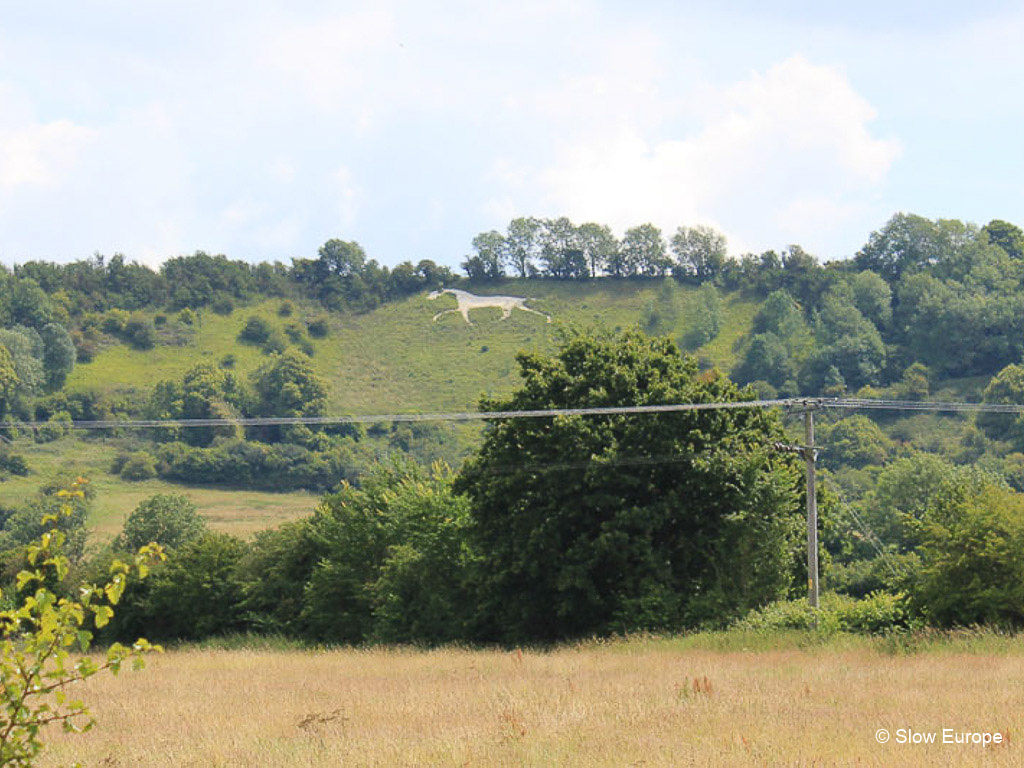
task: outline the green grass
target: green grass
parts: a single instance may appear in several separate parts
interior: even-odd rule
[[[432,322],[434,314],[457,305],[450,295],[431,302],[425,292],[360,315],[326,313],[317,303],[297,301],[291,318],[278,317],[279,299],[262,301],[221,316],[207,310],[200,312],[196,325],[182,334],[184,345],[160,345],[144,352],[119,343],[104,347],[91,362],[77,365],[67,383],[67,391],[94,390],[141,404],[158,381],[177,378],[202,360],[218,363],[228,354],[235,356],[234,373],[245,378],[267,358],[258,347],[238,342],[238,334],[251,314],[259,315],[278,328],[318,316],[329,316],[330,333],[325,339],[313,339],[313,366],[329,387],[330,414],[377,414],[476,409],[481,395],[502,396],[513,392],[519,381],[515,356],[520,350],[554,351],[559,331],[571,326],[622,329],[641,323],[645,306],[658,298],[662,281],[599,281],[577,282],[507,280],[501,284],[468,288],[474,293],[530,296],[530,306],[553,316],[550,324],[537,315],[516,311],[505,321],[497,309],[473,310],[470,326],[456,313]],[[97,539],[114,535],[125,517],[143,498],[158,492],[186,492],[216,528],[243,535],[311,511],[316,504],[314,496],[302,493],[279,494],[189,487],[153,480],[129,483],[107,472],[117,448],[115,443],[77,438],[40,446],[22,442],[17,451],[24,453],[34,474],[0,484],[0,504],[13,504],[34,492],[43,478],[61,468],[90,478],[99,494],[91,523]],[[734,294],[723,297],[723,322],[720,335],[695,354],[727,371],[735,365],[737,343],[749,330],[759,303]],[[455,425],[461,453],[479,442],[480,425]],[[684,331],[685,306],[669,335],[677,339]],[[677,291],[685,303],[696,297],[696,289],[680,286]]]
[[[516,311],[503,322],[499,310],[474,310],[471,327],[457,314],[447,315],[434,324],[431,319],[436,312],[456,306],[450,295],[431,302],[423,293],[361,315],[331,315],[331,333],[327,338],[313,341],[315,369],[328,382],[331,413],[363,414],[475,408],[481,395],[503,395],[512,391],[518,382],[515,354],[521,350],[553,351],[559,328],[571,325],[585,327],[624,328],[640,322],[644,306],[658,295],[659,281],[606,281],[572,282],[511,280],[499,285],[470,289],[481,294],[498,293],[532,297],[532,306],[554,317],[549,325],[540,316]],[[160,380],[180,377],[188,368],[203,360],[216,362],[229,353],[236,357],[235,371],[245,376],[265,358],[257,347],[238,343],[237,336],[249,315],[258,314],[278,325],[322,313],[316,305],[298,302],[293,318],[277,318],[278,299],[236,309],[229,317],[204,312],[190,342],[184,346],[160,346],[144,352],[120,344],[103,349],[91,363],[78,365],[67,382],[69,391],[88,389],[141,396]],[[748,331],[758,304],[731,294],[723,303],[724,328],[716,339],[696,353],[727,371],[735,364],[737,341]],[[679,291],[689,300],[696,292],[682,286]],[[681,319],[673,337],[684,331]]]
[[[89,521],[92,542],[96,543],[110,539],[119,532],[127,515],[145,498],[158,493],[183,494],[190,498],[213,529],[243,537],[251,536],[254,532],[312,513],[318,501],[317,495],[304,492],[274,493],[232,489],[185,486],[156,479],[133,482],[109,474],[108,469],[119,448],[118,440],[89,438],[74,435],[52,443],[38,444],[23,440],[17,441],[13,448],[27,459],[31,472],[27,477],[11,477],[0,483],[0,506],[16,507],[35,494],[42,483],[64,471],[87,478],[96,495]]]

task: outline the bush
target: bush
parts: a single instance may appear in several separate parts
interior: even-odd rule
[[[22,455],[0,451],[0,471],[5,471],[18,476],[27,476],[29,472],[27,463]]]
[[[154,457],[148,453],[143,451],[139,451],[130,455],[121,467],[120,476],[124,479],[132,481],[139,481],[153,478],[157,476],[156,463]]]
[[[37,428],[34,435],[35,442],[44,443],[56,441],[66,435],[72,428],[72,420],[70,415],[65,411],[61,411],[51,416],[44,425]]]
[[[161,313],[154,316],[153,321],[155,327],[160,328],[166,326],[168,319],[166,315]]]
[[[206,521],[199,515],[195,506],[187,497],[180,495],[157,494],[141,502],[125,521],[124,528],[117,541],[118,546],[123,549],[133,550],[151,542],[156,542],[169,551],[173,551],[206,533]]]
[[[124,326],[123,336],[134,348],[142,350],[152,349],[156,342],[156,335],[154,326],[152,320],[140,315],[133,315]]]
[[[264,319],[256,315],[252,315],[247,320],[245,325],[237,337],[240,341],[259,345],[267,342],[271,335],[272,329],[269,323]]]
[[[284,300],[280,305],[278,309],[278,315],[282,317],[290,317],[294,312],[294,304],[288,300]]]
[[[236,361],[236,357],[233,353],[229,353],[223,356],[222,356],[219,362],[220,367],[226,369],[231,369],[235,367]]]
[[[779,601],[753,611],[733,624],[733,628],[743,631],[764,632],[783,630],[817,630],[824,633],[845,632],[858,632],[876,634],[913,628],[917,624],[905,595],[877,592],[860,599],[829,593],[821,596],[819,608],[815,611],[805,599]]]
[[[184,325],[191,326],[195,324],[196,320],[196,314],[191,308],[185,307],[177,315],[178,322]]]
[[[104,332],[112,335],[119,336],[123,331],[129,319],[129,315],[126,311],[119,309],[111,309],[104,316],[102,322],[101,327]]]
[[[310,335],[314,338],[321,339],[327,337],[329,333],[329,326],[326,318],[320,317],[307,323],[307,327]]]
[[[214,313],[223,316],[228,316],[234,311],[234,303],[229,295],[220,294],[211,304],[211,308]]]
[[[163,556],[158,549],[143,549],[128,562],[112,561],[103,585],[86,584],[73,591],[75,598],[59,597],[58,592],[70,592],[65,583],[70,563],[62,548],[65,538],[58,526],[61,517],[74,515],[73,499],[84,496],[75,486],[64,494],[60,508],[43,523],[46,531],[27,547],[28,567],[17,575],[20,598],[0,615],[0,720],[5,724],[0,739],[0,765],[31,766],[43,746],[39,736],[45,723],[60,723],[66,731],[80,732],[93,725],[87,708],[81,701],[64,697],[65,687],[109,668],[115,675],[125,661],[133,658],[137,669],[141,664],[140,653],[160,649],[141,638],[129,648],[116,643],[109,646],[102,661],[86,654],[93,639],[92,628],[103,629],[113,615],[131,574],[144,578],[153,559]],[[72,660],[72,652],[83,654]]]

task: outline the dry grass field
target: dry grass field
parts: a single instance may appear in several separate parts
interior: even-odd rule
[[[98,720],[97,728],[81,737],[48,732],[45,765],[136,766],[450,766],[903,765],[1024,765],[1024,654],[1015,640],[1000,641],[994,648],[948,647],[908,655],[887,653],[879,641],[855,640],[764,650],[722,650],[681,640],[639,640],[522,652],[382,649],[311,651],[235,650],[178,650],[153,658],[143,672],[91,679],[82,692]],[[897,744],[899,728],[942,734],[942,730],[1001,732],[1009,742],[1000,746]],[[893,735],[888,744],[877,743],[875,733],[884,727]]]

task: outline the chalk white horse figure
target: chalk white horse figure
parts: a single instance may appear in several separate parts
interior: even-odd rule
[[[459,312],[468,324],[473,325],[469,318],[469,310],[490,307],[502,309],[502,320],[509,318],[513,309],[518,309],[545,317],[547,322],[551,323],[551,317],[543,313],[525,306],[527,298],[507,296],[478,296],[462,290],[449,288],[436,290],[428,294],[428,299],[435,300],[445,293],[453,295],[458,303],[457,309],[446,310],[438,313],[432,318],[435,323],[442,315]]]

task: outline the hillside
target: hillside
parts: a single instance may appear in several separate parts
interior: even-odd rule
[[[430,320],[437,312],[457,306],[451,295],[428,301],[426,292],[385,305],[364,314],[329,314],[330,332],[325,339],[312,339],[314,368],[328,385],[330,413],[364,414],[474,409],[481,394],[505,394],[516,384],[514,355],[521,350],[549,351],[560,328],[571,326],[621,328],[642,322],[646,305],[659,300],[660,281],[600,282],[511,281],[468,289],[484,295],[497,293],[531,297],[530,305],[553,316],[551,325],[538,316],[516,311],[504,322],[498,309],[473,310],[471,327],[457,314],[446,315],[435,323]],[[88,390],[141,396],[157,382],[179,376],[200,361],[219,361],[228,353],[236,357],[234,369],[244,376],[264,359],[259,348],[236,341],[248,317],[256,314],[281,325],[278,299],[237,308],[227,317],[204,311],[192,337],[185,346],[157,346],[147,351],[120,344],[101,350],[91,362],[78,365],[67,380],[68,391]],[[735,344],[747,333],[759,303],[735,293],[724,297],[722,332],[697,354],[727,371],[735,364]],[[298,315],[320,315],[323,309],[311,303],[299,303]],[[685,331],[686,307],[669,333],[674,336]],[[694,299],[698,290],[681,286],[676,289],[684,302]]]

